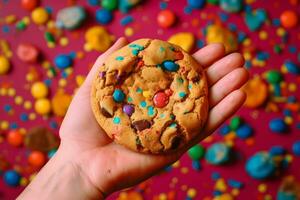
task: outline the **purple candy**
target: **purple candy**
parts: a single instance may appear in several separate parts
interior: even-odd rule
[[[127,114],[129,116],[131,116],[134,111],[134,107],[131,105],[127,104],[123,106],[123,112]]]
[[[104,78],[106,74],[106,72],[100,72],[99,75],[100,78]]]

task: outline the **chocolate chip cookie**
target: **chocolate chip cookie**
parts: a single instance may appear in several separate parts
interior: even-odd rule
[[[139,39],[120,49],[109,55],[104,64],[100,66],[93,83],[91,93],[91,103],[94,114],[100,126],[104,129],[108,136],[118,143],[138,152],[157,153],[167,152],[178,149],[193,139],[199,134],[206,121],[208,112],[208,93],[206,77],[203,70],[195,60],[181,48],[173,44],[163,41],[155,39]]]

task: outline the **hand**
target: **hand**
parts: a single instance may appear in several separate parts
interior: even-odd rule
[[[238,53],[233,53],[225,56],[225,51],[223,45],[219,44],[212,44],[205,47],[196,52],[193,56],[206,70],[209,88],[209,103],[210,111],[206,125],[199,137],[194,140],[193,144],[177,153],[173,154],[153,155],[134,152],[122,146],[115,143],[110,139],[99,125],[95,119],[90,104],[90,94],[91,84],[98,67],[101,66],[108,55],[127,44],[126,39],[120,38],[108,51],[99,57],[84,82],[75,95],[60,129],[61,144],[56,156],[57,162],[71,163],[73,169],[79,172],[73,172],[80,175],[89,189],[89,197],[106,196],[115,191],[124,188],[129,187],[142,181],[153,175],[164,167],[178,160],[187,149],[212,133],[227,119],[237,111],[241,106],[246,98],[245,93],[239,88],[248,80],[248,73],[243,67],[244,61],[243,57]]]

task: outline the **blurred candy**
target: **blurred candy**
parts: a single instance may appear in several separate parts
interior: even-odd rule
[[[33,97],[37,99],[40,98],[45,98],[48,94],[48,88],[45,83],[41,82],[35,82],[31,87],[31,93]]]
[[[215,165],[220,165],[225,163],[229,161],[230,159],[230,147],[225,144],[226,143],[216,143],[212,145],[209,147],[208,148],[205,155],[205,158],[208,163]]]
[[[263,9],[257,9],[257,10],[246,12],[245,19],[246,24],[250,30],[251,31],[255,31],[259,29],[267,19],[267,14],[265,10]]]
[[[65,115],[70,104],[72,99],[72,97],[64,92],[63,90],[58,90],[51,100],[51,104],[53,113],[57,116],[61,117],[65,116]]]
[[[230,30],[223,27],[219,25],[215,24],[211,25],[210,24],[207,28],[207,33],[206,38],[207,44],[218,43],[222,43],[225,47],[227,53],[234,51],[235,51],[238,49],[238,45],[237,38]]]
[[[293,28],[297,26],[298,22],[298,16],[296,12],[292,10],[285,10],[280,16],[280,21],[282,26],[286,28]]]
[[[30,11],[37,7],[39,3],[39,0],[21,0],[21,6],[25,9],[29,11]]]
[[[247,98],[244,104],[245,107],[252,108],[256,108],[264,104],[267,99],[268,95],[268,88],[266,84],[257,76],[252,79],[250,79],[242,89],[247,94]]]
[[[51,111],[51,104],[49,99],[43,98],[39,98],[41,99],[37,99],[34,105],[34,108],[37,113],[43,115],[49,114]]]
[[[247,124],[243,124],[243,125],[239,127],[236,131],[236,135],[240,138],[242,139],[246,139],[250,137],[250,135],[251,137],[253,133],[253,129]]]
[[[270,155],[272,156],[276,156],[285,154],[286,150],[281,146],[277,145],[278,146],[272,146],[270,150],[269,151]]]
[[[39,8],[35,8],[31,13],[31,17],[33,22],[38,25],[42,25],[46,23],[48,21],[49,17],[49,15],[47,11],[42,7],[37,7]]]
[[[85,20],[87,15],[85,10],[83,7],[79,6],[70,6],[72,7],[67,7],[62,9],[58,11],[57,15],[56,22],[59,27],[65,28],[71,30],[75,29],[81,26],[84,21]]]
[[[11,145],[17,147],[21,146],[23,143],[24,138],[22,134],[21,135],[20,131],[16,130],[13,130],[9,131],[9,132],[7,136],[7,142]]]
[[[85,34],[85,37],[87,48],[91,50],[96,50],[102,52],[106,51],[111,45],[112,43],[112,38],[108,33],[104,27],[99,26],[95,26],[88,29]]]
[[[263,179],[271,177],[274,174],[275,170],[275,164],[273,160],[267,152],[259,152],[250,157],[246,163],[246,172],[252,177],[256,179]]]
[[[19,173],[17,171],[13,170],[8,170],[10,171],[6,171],[3,176],[4,182],[9,186],[15,187],[19,185],[21,177]]]
[[[281,82],[283,78],[280,72],[276,70],[269,70],[266,74],[266,78],[269,83],[273,84],[277,84]]]
[[[71,57],[65,54],[61,54],[57,56],[56,55],[54,62],[56,66],[60,69],[64,69],[71,66],[72,65],[72,61]]]
[[[194,33],[186,32],[180,32],[171,36],[168,40],[168,42],[175,44],[179,46],[185,50],[185,51],[190,52],[193,47],[195,42],[195,38],[193,34]]]
[[[237,116],[233,117],[230,121],[230,125],[229,123],[230,129],[234,131],[238,129],[242,123],[242,121],[241,117]]]
[[[38,151],[33,151],[29,154],[28,159],[28,163],[33,166],[39,168],[43,166],[46,162],[46,158],[44,154],[42,152]]]
[[[27,148],[33,151],[39,151],[46,152],[57,148],[59,143],[58,138],[50,131],[45,127],[33,127],[32,129],[28,130],[28,131],[25,136],[24,143],[26,147]]]
[[[96,21],[101,24],[105,25],[111,22],[113,18],[112,12],[108,10],[104,9],[98,9],[96,12]]]
[[[274,118],[276,119],[272,119],[269,124],[269,128],[270,128],[272,132],[281,133],[282,133],[286,132],[288,128],[284,120],[279,118]]]
[[[296,200],[300,199],[300,183],[296,181],[294,177],[290,176],[288,176],[283,179],[281,184],[277,193],[277,200]]]
[[[0,56],[0,75],[3,75],[7,73],[10,69],[10,64],[9,60],[5,57],[1,55]]]
[[[196,145],[195,145],[188,150],[188,154],[191,159],[193,160],[197,160],[201,159],[204,155],[205,151],[204,147],[198,144]]]
[[[292,147],[293,152],[296,156],[300,156],[300,140],[296,141],[295,141]]]
[[[157,16],[157,22],[160,27],[164,28],[168,28],[172,26],[175,22],[176,21],[176,17],[173,11],[169,10],[163,10],[159,12]]]
[[[121,0],[117,1],[119,2],[119,8],[121,11],[122,12],[127,13],[129,10],[130,9],[140,3],[143,0]],[[112,0],[108,0],[110,1]]]
[[[285,61],[284,66],[287,68],[288,72],[293,73],[291,74],[299,75],[300,73],[300,67],[298,67],[294,62],[287,60],[289,61]]]
[[[111,11],[115,10],[118,6],[118,0],[102,0],[101,3],[102,8],[106,9],[107,10]]]
[[[50,159],[56,154],[57,150],[58,149],[53,149],[49,151],[47,155],[48,159]]]
[[[231,13],[235,13],[241,11],[243,6],[243,0],[220,0],[220,7],[225,11]]]
[[[187,0],[188,5],[194,9],[198,9],[203,7],[205,3],[205,0]]]
[[[38,58],[39,52],[37,48],[31,44],[27,43],[22,43],[18,45],[17,50],[17,55],[21,61],[28,63],[33,63],[37,62]]]

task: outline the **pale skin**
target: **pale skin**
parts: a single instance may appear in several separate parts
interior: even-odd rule
[[[222,123],[236,112],[242,105],[246,97],[245,93],[240,88],[248,79],[248,73],[243,67],[244,61],[243,57],[238,53],[225,54],[224,46],[220,44],[211,44],[197,51],[193,56],[205,69],[208,81],[209,91],[209,115],[206,125],[199,135],[192,143],[178,152],[171,154],[154,155],[137,153],[115,143],[109,138],[98,124],[94,117],[90,104],[90,93],[92,81],[97,69],[104,61],[109,54],[127,44],[126,38],[120,38],[112,47],[103,54],[99,56],[84,82],[77,92],[73,99],[60,129],[61,144],[56,154],[42,169],[33,180],[21,194],[17,199],[103,199],[113,192],[132,186],[150,177],[166,166],[178,160],[188,148],[197,143],[215,131]]]

